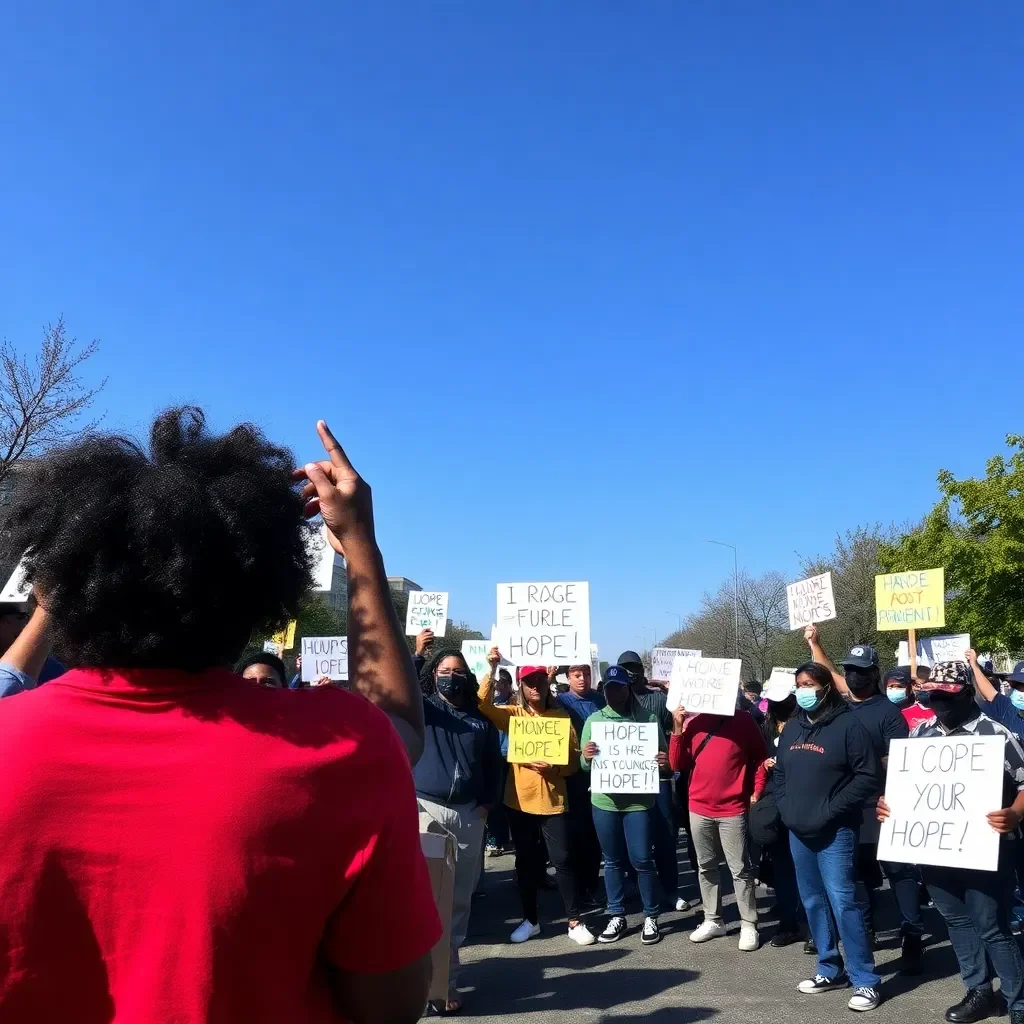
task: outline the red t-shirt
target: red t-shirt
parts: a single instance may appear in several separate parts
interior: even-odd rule
[[[915,702],[906,708],[902,709],[901,713],[905,719],[910,730],[913,730],[916,726],[922,722],[930,721],[934,717],[934,711],[924,708]]]
[[[0,836],[0,1019],[6,1024],[214,1024],[324,1024],[343,1020],[330,993],[327,963],[357,974],[396,970],[429,952],[441,931],[418,833],[418,817],[408,757],[386,716],[364,699],[334,687],[294,691],[263,688],[220,670],[194,675],[176,671],[106,672],[79,669],[30,692],[0,701]]]

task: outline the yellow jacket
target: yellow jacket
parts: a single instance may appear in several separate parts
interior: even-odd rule
[[[564,813],[567,809],[565,777],[577,771],[579,766],[579,746],[575,730],[570,727],[570,743],[569,764],[557,767],[557,774],[548,777],[524,765],[511,764],[504,801],[506,806],[531,814],[544,815]],[[508,732],[511,717],[536,714],[531,710],[518,704],[498,705],[493,704],[493,675],[487,674],[481,682],[478,693],[480,712],[503,732]],[[558,705],[552,705],[542,713],[542,717],[570,718],[569,714]]]

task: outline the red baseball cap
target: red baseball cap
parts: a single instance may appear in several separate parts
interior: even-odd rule
[[[539,674],[543,674],[546,678],[547,674],[547,666],[522,666],[517,669],[517,681],[520,682],[530,675]]]

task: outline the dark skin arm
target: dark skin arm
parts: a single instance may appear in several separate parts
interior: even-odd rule
[[[330,968],[336,1005],[343,1016],[353,1024],[413,1024],[420,1019],[426,1005],[432,973],[431,955],[427,954],[414,962],[396,970],[379,974],[357,974]]]

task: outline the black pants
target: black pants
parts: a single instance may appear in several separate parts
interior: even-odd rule
[[[498,847],[503,850],[508,848],[510,840],[509,828],[507,818],[507,809],[502,800],[493,808],[487,818],[486,836],[488,841],[493,840]],[[502,767],[500,792],[503,796],[505,792],[508,773],[508,766],[506,762]]]
[[[566,779],[568,795],[568,812],[571,835],[570,842],[571,860],[581,895],[592,894],[599,885],[602,852],[593,820],[592,805],[589,783],[589,773],[579,772]]]
[[[579,918],[579,883],[572,865],[568,814],[536,815],[508,808],[507,815],[511,836],[516,848],[516,870],[524,918],[538,924],[537,896],[539,884],[547,868],[541,851],[545,848],[556,871],[556,879],[569,921]]]

